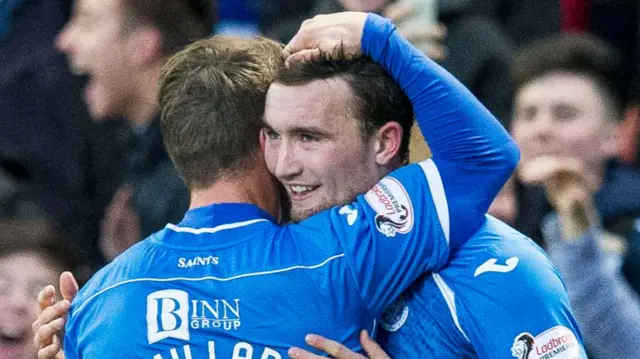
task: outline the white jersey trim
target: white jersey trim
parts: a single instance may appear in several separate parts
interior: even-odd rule
[[[326,259],[322,262],[314,265],[297,265],[285,268],[267,271],[247,273],[225,278],[216,277],[214,276],[208,276],[195,278],[185,277],[163,278],[137,278],[117,283],[101,290],[91,296],[74,312],[74,315],[81,311],[91,300],[107,291],[126,284],[140,282],[161,282],[184,281],[189,281],[193,282],[210,280],[222,282],[232,281],[238,279],[250,277],[277,274],[298,269],[313,270],[324,266],[333,260],[344,257],[344,252],[330,257]]]
[[[459,323],[457,313],[457,309],[455,303],[455,294],[452,290],[438,273],[433,273],[433,277],[438,287],[446,302],[455,325],[460,332],[469,343],[470,341],[466,334],[462,329]]]
[[[434,202],[440,224],[444,233],[447,244],[450,242],[450,222],[448,204],[441,176],[437,167],[433,160],[429,159],[419,163],[425,174],[430,192]]]
[[[167,224],[166,228],[176,232],[195,234],[197,235],[205,233],[208,234],[212,234],[224,230],[233,229],[242,227],[261,222],[270,222],[266,219],[255,219],[253,220],[248,220],[248,221],[232,223],[220,225],[212,228],[200,228],[198,229],[186,227],[180,227],[173,224]]]

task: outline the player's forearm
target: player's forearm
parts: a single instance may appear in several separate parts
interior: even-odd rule
[[[420,130],[427,141],[434,157],[481,166],[492,165],[487,171],[503,167],[502,172],[511,173],[519,158],[519,150],[510,136],[490,112],[453,76],[396,33],[394,25],[387,20],[376,15],[369,14],[365,25],[362,42],[363,55],[369,56],[385,68],[401,87],[412,103]]]
[[[387,20],[376,15],[368,14],[362,38],[362,52],[384,67],[401,87],[412,103],[419,127],[429,145],[443,183],[451,220],[451,244],[453,251],[477,229],[494,198],[511,175],[519,159],[519,150],[512,139],[500,124],[460,82],[395,32],[395,27]]]

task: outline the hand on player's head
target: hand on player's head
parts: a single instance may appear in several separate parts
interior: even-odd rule
[[[347,58],[358,57],[361,53],[361,41],[367,14],[359,12],[343,12],[329,15],[318,15],[311,19],[304,21],[297,33],[287,45],[283,51],[283,55],[287,63],[294,61],[308,61],[321,55],[325,55],[330,57],[340,46]]]

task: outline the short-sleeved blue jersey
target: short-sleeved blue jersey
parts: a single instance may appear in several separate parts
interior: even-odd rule
[[[374,330],[374,321],[393,300],[424,272],[442,270],[451,256],[482,224],[487,208],[516,165],[519,154],[512,140],[492,115],[455,79],[396,34],[392,24],[376,15],[369,15],[363,34],[363,53],[382,65],[403,89],[411,101],[419,124],[432,149],[433,159],[401,168],[383,179],[367,193],[358,197],[352,204],[322,212],[298,224],[279,226],[268,214],[249,204],[220,204],[190,210],[180,224],[168,226],[130,249],[94,276],[82,289],[72,304],[64,344],[67,359],[107,357],[120,358],[282,358],[291,345],[305,347],[304,335],[311,332],[334,338],[359,351],[358,333],[362,328]]]

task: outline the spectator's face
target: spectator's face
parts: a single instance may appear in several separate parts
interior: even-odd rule
[[[589,77],[566,73],[552,73],[532,81],[519,90],[516,96],[512,133],[521,150],[523,162],[541,155],[551,155],[573,157],[584,161],[588,165],[600,166],[615,152],[614,119],[608,117],[613,113],[593,81]]]
[[[355,196],[368,190],[379,180],[380,174],[377,170],[373,146],[364,141],[357,119],[350,117],[347,102],[352,95],[347,83],[340,79],[316,80],[301,86],[288,86],[273,84],[268,91],[265,115],[265,120],[269,128],[265,130],[264,145],[266,161],[270,171],[283,183],[291,200],[291,216],[294,221],[299,221],[321,210],[350,202]]]
[[[33,336],[30,325],[36,320],[38,313],[37,294],[46,285],[56,283],[57,273],[34,252],[24,252],[0,257],[0,359],[33,359],[37,357],[37,350],[32,341]]]
[[[127,55],[127,47],[132,45],[127,43],[127,36],[123,33],[122,26],[124,18],[124,12],[122,0],[76,0],[73,16],[56,39],[56,47],[67,55],[70,65],[74,73],[86,75],[89,79],[84,92],[84,99],[94,120],[110,116],[123,116],[124,109],[130,96],[133,83],[130,76],[132,70]]]

